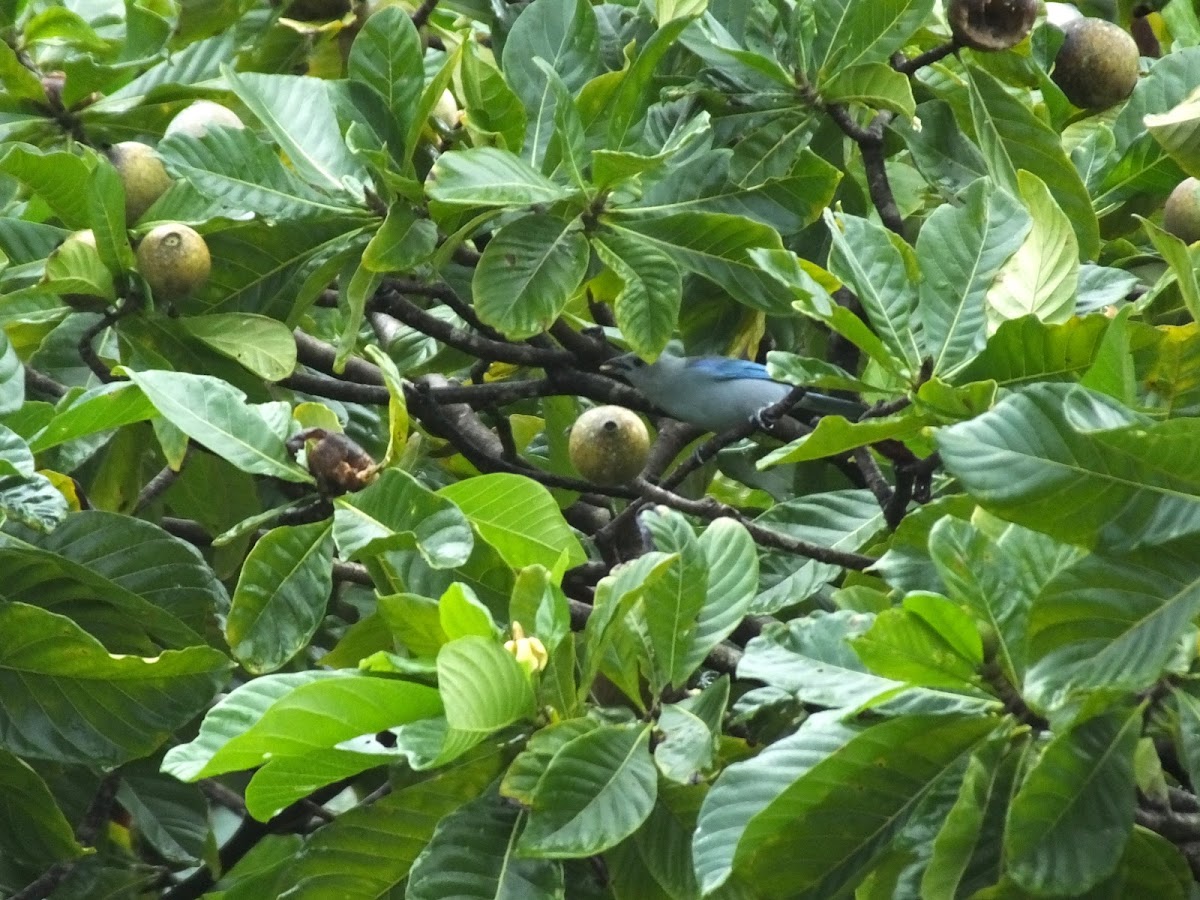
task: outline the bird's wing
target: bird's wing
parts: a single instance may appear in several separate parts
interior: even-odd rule
[[[700,370],[719,380],[732,380],[745,379],[773,381],[764,365],[747,360],[722,357],[718,356],[694,357],[688,361],[688,367]]]

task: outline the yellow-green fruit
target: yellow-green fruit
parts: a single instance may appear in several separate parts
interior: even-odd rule
[[[1171,193],[1164,207],[1163,226],[1165,230],[1189,244],[1200,242],[1200,180],[1194,177],[1189,177],[1179,184]]]
[[[204,136],[210,128],[220,126],[238,129],[244,128],[244,124],[236,114],[220,104],[206,100],[198,100],[182,110],[171,120],[164,132],[164,137],[179,133],[199,138]]]
[[[181,299],[202,286],[210,274],[211,260],[208,248],[203,238],[188,226],[177,223],[166,223],[157,226],[145,235],[136,251],[137,268],[151,288],[156,299],[165,300]]]
[[[1063,27],[1064,39],[1055,60],[1052,79],[1075,106],[1086,109],[1104,109],[1119,103],[1131,94],[1138,81],[1139,50],[1132,36],[1113,23],[1098,18],[1084,17],[1067,22]]]
[[[453,94],[447,88],[442,94],[431,112],[431,117],[443,131],[451,131],[460,124],[461,113]]]
[[[1038,0],[949,0],[946,4],[947,19],[956,42],[960,45],[983,51],[1001,51],[1015,46],[1029,33],[1038,14]]]
[[[113,145],[106,153],[120,175],[126,198],[126,218],[128,225],[136,222],[142,215],[173,183],[162,162],[152,147],[135,141],[128,141]]]
[[[641,473],[648,455],[650,442],[647,430],[640,417],[628,409],[612,405],[593,408],[582,414],[572,427],[569,440],[569,455],[573,466],[587,480],[604,485],[624,484]]]

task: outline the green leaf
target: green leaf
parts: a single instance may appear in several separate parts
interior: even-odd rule
[[[1000,82],[981,68],[971,65],[969,82],[971,115],[989,171],[999,186],[1013,195],[1019,195],[1018,171],[1025,170],[1039,178],[1048,188],[1074,229],[1082,259],[1095,259],[1099,249],[1098,225],[1090,196],[1062,147],[1061,136],[1034,114],[1028,106],[1009,93]]]
[[[430,718],[442,712],[437,691],[427,686],[402,681],[351,674],[328,678],[301,680],[277,674],[256,679],[250,684],[258,687],[234,705],[227,700],[207,715],[205,722],[221,709],[210,735],[203,729],[194,744],[173,748],[164,759],[163,768],[177,777],[191,781],[226,772],[252,768],[266,763],[318,755],[357,735],[376,733],[386,728]],[[347,756],[362,758],[355,763],[356,772],[379,763],[372,757],[338,751]],[[263,709],[254,694],[275,700]],[[272,689],[262,682],[275,679]]]
[[[503,648],[495,639],[469,635],[450,641],[439,650],[437,658],[438,682],[448,725],[457,732],[469,734],[477,741],[521,719],[531,717],[535,710],[535,699],[529,679],[513,655]]]
[[[561,864],[546,860],[521,859],[515,856],[516,842],[525,815],[518,807],[505,802],[492,790],[454,810],[440,822],[430,841],[412,866],[405,900],[441,900],[448,897],[519,897],[537,900],[564,896],[565,887]]]
[[[902,682],[964,691],[977,682],[976,671],[984,660],[980,639],[971,619],[944,597],[929,593],[906,596],[903,608],[886,609],[877,616],[870,630],[852,641],[855,651],[873,673]]]
[[[522,855],[541,858],[586,857],[611,848],[633,833],[651,813],[657,797],[657,773],[649,751],[650,726],[630,725],[603,725],[565,743],[547,765],[533,795],[529,819],[516,847]]]
[[[1018,885],[1037,894],[1074,894],[1096,885],[1116,868],[1133,828],[1135,788],[1133,755],[1142,722],[1142,710],[1132,711],[1116,711],[1091,718],[1054,737],[1031,770],[1012,801],[1003,838],[1007,871]]]
[[[911,119],[916,113],[916,107],[908,77],[882,61],[840,68],[823,82],[820,89],[822,100],[827,103],[861,103],[873,108],[890,110]]]
[[[116,297],[112,274],[104,264],[97,249],[80,240],[67,240],[47,258],[42,284],[61,296],[74,294],[97,299],[96,306],[101,309]]]
[[[101,158],[92,172],[88,191],[89,223],[103,264],[111,272],[130,271],[135,266],[134,254],[130,245],[126,225],[125,191],[121,179],[116,170],[106,159]]]
[[[363,266],[370,271],[381,273],[410,270],[430,257],[436,247],[437,229],[433,222],[426,218],[418,217],[407,202],[401,201],[392,205],[385,220],[363,252],[362,259]]]
[[[784,314],[790,310],[792,297],[784,285],[760,269],[751,254],[755,249],[778,250],[782,247],[780,236],[774,229],[740,216],[706,213],[683,213],[661,217],[640,217],[614,214],[602,218],[603,222],[619,234],[653,247],[676,262],[680,267],[704,277],[728,292],[733,299],[753,309],[771,314]]]
[[[1155,247],[1166,261],[1175,277],[1185,306],[1194,321],[1200,322],[1200,281],[1196,273],[1196,268],[1187,246],[1182,240],[1149,221],[1143,219],[1143,226]]]
[[[1004,399],[996,407],[976,419],[940,430],[936,436],[944,465],[979,504],[999,516],[1069,542],[1118,549],[1133,549],[1162,543],[1200,531],[1200,484],[1192,456],[1194,419],[1179,419],[1150,424],[1104,395],[1074,385],[1046,383],[1032,385]]]
[[[19,410],[25,401],[24,368],[5,332],[0,329],[0,416]]]
[[[731,519],[723,518],[713,521],[701,534],[698,543],[707,565],[707,589],[691,632],[691,640],[677,669],[678,674],[694,672],[712,650],[734,631],[748,612],[757,587],[759,563],[753,539],[743,525]]]
[[[1090,368],[1110,321],[1103,316],[1094,315],[1081,318],[1073,318],[1060,325],[1047,325],[1031,315],[1002,323],[989,340],[984,350],[955,380],[966,382],[984,378],[993,379],[1004,387],[1018,387],[1029,382],[1075,380]]]
[[[222,75],[238,97],[270,133],[287,157],[294,170],[305,180],[327,191],[348,194],[356,199],[361,197],[361,185],[367,181],[366,171],[347,146],[343,138],[325,80],[306,76],[264,74],[249,72],[238,73],[230,65],[222,66]]]
[[[868,419],[858,422],[851,422],[841,416],[834,415],[822,416],[812,432],[763,456],[756,464],[761,471],[773,466],[835,456],[849,450],[889,439],[904,440],[915,436],[930,424],[927,418],[910,414]]]
[[[315,831],[307,840],[302,851],[289,861],[286,883],[294,887],[289,892],[298,897],[341,896],[383,896],[402,885],[410,867],[434,834],[439,823],[462,809],[465,804],[481,796],[500,770],[500,754],[490,754],[439,771],[426,780],[394,790],[368,804],[360,804],[338,815],[335,820]]]
[[[384,7],[364,22],[351,47],[347,62],[347,73],[352,80],[368,85],[378,93],[397,122],[397,131],[404,135],[412,125],[413,115],[424,86],[423,54],[420,36],[410,17],[399,7]],[[392,148],[394,154],[402,148]]]
[[[476,268],[472,283],[476,310],[481,320],[513,339],[522,339],[544,332],[559,316],[579,286],[586,272],[590,256],[588,243],[576,219],[568,221],[550,215],[533,214],[514,221],[498,230],[486,247]]]
[[[59,808],[48,786],[32,767],[7,751],[0,751],[0,817],[11,823],[21,822],[20,826],[0,830],[0,847],[6,860],[35,871],[42,871],[59,862],[81,856],[85,851],[76,840],[72,827]]]
[[[389,469],[365,490],[335,500],[334,537],[344,559],[367,558],[387,551],[417,549],[428,563],[437,568],[453,568],[462,565],[469,559],[474,541],[470,523],[456,505],[432,492],[409,474],[399,469]]]
[[[913,328],[917,323],[917,290],[910,277],[916,261],[907,245],[895,242],[885,229],[865,218],[841,215],[826,210],[824,219],[833,241],[828,264],[830,272],[854,290],[869,321],[890,351],[912,371],[919,369],[922,356]]]
[[[1054,199],[1046,185],[1036,176],[1022,170],[1017,173],[1020,196],[1032,218],[1032,226],[1021,245],[1002,267],[986,297],[990,315],[996,322],[1032,315],[1045,322],[1064,323],[1074,311],[1079,274],[1079,248],[1070,221]]]
[[[1183,101],[1165,113],[1147,115],[1144,119],[1146,129],[1164,150],[1185,172],[1194,177],[1200,177],[1200,155],[1195,150],[1200,141],[1200,97],[1193,97]]]
[[[181,319],[179,324],[187,333],[218,352],[238,362],[251,372],[268,381],[278,381],[293,373],[296,365],[296,352],[295,339],[286,325],[274,319],[249,313],[219,313]]]
[[[230,210],[248,210],[271,218],[284,220],[362,216],[365,211],[352,205],[349,197],[333,199],[310,185],[283,164],[271,146],[249,129],[215,128],[196,138],[178,131],[159,143],[157,150],[169,172],[191,184],[203,195],[224,202]]]
[[[567,568],[585,562],[586,555],[549,491],[533,480],[516,474],[494,473],[465,479],[440,489],[436,494],[455,504],[489,544],[493,546],[513,569],[520,569],[538,564],[549,570],[557,570],[565,560]]]
[[[274,528],[255,543],[243,566],[225,625],[225,635],[234,656],[251,673],[260,674],[278,669],[308,644],[322,620],[332,584],[333,537],[331,523],[326,520],[303,525]]]
[[[24,757],[88,765],[117,765],[150,753],[206,706],[227,679],[230,665],[224,655],[206,646],[164,651],[152,659],[112,655],[97,641],[65,617],[22,603],[10,602],[0,606],[0,746]],[[53,720],[45,715],[51,707],[55,710]]]
[[[1029,690],[1049,702],[1052,695],[1091,690],[1138,692],[1149,688],[1173,665],[1182,642],[1192,634],[1192,622],[1200,611],[1200,573],[1189,548],[1156,548],[1152,551],[1118,555],[1087,555],[1048,582],[1032,606],[1028,638],[1032,663],[1028,676]]]
[[[666,347],[675,329],[682,298],[682,282],[678,268],[668,255],[642,241],[632,239],[628,233],[615,232],[593,236],[592,247],[600,260],[621,280],[622,286],[614,301],[614,315],[623,335],[633,350],[644,358],[654,358]]]
[[[647,586],[641,607],[652,660],[651,689],[656,692],[668,685],[677,687],[685,683],[695,669],[687,652],[693,642],[697,618],[706,598],[708,582],[707,561],[689,523],[681,514],[671,510],[647,510],[639,518],[639,522],[649,533],[659,551],[673,555],[678,558]]]
[[[469,42],[463,45],[461,73],[466,128],[475,135],[492,136],[498,139],[499,148],[514,153],[519,153],[524,141],[527,117],[520,99],[494,67],[481,60],[474,44]],[[477,146],[484,142],[476,141]]]
[[[437,604],[438,621],[444,638],[441,643],[470,635],[493,639],[497,636],[497,629],[489,611],[478,599],[469,587],[459,582],[454,582],[443,594]]]
[[[875,863],[928,789],[997,725],[989,717],[911,715],[890,719],[868,727],[853,726],[840,722],[841,712],[820,712],[809,717],[795,733],[772,744],[753,759],[727,766],[705,798],[700,814],[693,848],[697,878],[706,894],[725,884],[734,872],[749,881],[763,897],[831,897],[857,883]],[[868,805],[854,801],[867,784],[878,785]],[[821,842],[795,843],[796,833],[822,834]]]
[[[540,167],[554,129],[556,96],[544,71],[536,62],[540,57],[559,75],[568,89],[574,93],[600,70],[600,41],[596,14],[588,0],[536,0],[521,11],[506,38],[501,59],[501,67],[507,83],[520,98],[528,113],[524,153],[535,167]]]
[[[818,0],[815,4],[816,36],[813,45],[810,76],[815,76],[820,89],[840,72],[855,66],[887,61],[894,52],[900,49],[931,14],[934,0]]]
[[[27,186],[29,190],[42,198],[66,228],[73,230],[89,228],[88,187],[91,176],[91,168],[85,159],[66,151],[42,151],[25,144],[14,144],[0,158],[0,172],[13,177]]]
[[[932,357],[934,374],[949,375],[965,366],[983,349],[986,338],[986,293],[1003,265],[1018,248],[1030,229],[1030,216],[1005,190],[992,190],[986,180],[980,179],[966,193],[962,207],[940,206],[929,217],[917,238],[916,251],[923,277],[919,289],[919,309],[927,355]]]
[[[189,437],[226,459],[238,468],[248,473],[270,475],[287,481],[312,483],[312,477],[291,459],[283,440],[271,428],[259,412],[245,402],[245,395],[222,380],[213,376],[164,371],[131,372],[127,375],[142,391],[163,417]]]
[[[521,207],[552,203],[572,196],[572,190],[551,181],[510,152],[489,146],[444,153],[437,160],[426,181],[426,191],[431,200],[444,204],[463,207]]]

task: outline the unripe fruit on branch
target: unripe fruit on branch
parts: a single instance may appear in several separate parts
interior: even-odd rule
[[[211,259],[206,242],[196,231],[181,223],[165,223],[155,227],[142,239],[136,251],[137,267],[158,300],[175,300],[184,298],[206,282],[211,270]]]
[[[946,7],[947,18],[956,42],[961,45],[982,51],[998,51],[1010,48],[1021,42],[1030,31],[1038,13],[1038,0],[948,0]]]
[[[114,145],[108,149],[107,156],[119,174],[125,191],[127,224],[133,224],[173,183],[161,160],[152,147],[135,141],[126,141]]]
[[[1189,177],[1183,181],[1172,191],[1164,207],[1163,226],[1165,230],[1189,244],[1200,242],[1200,180],[1194,177]]]
[[[1133,37],[1113,23],[1097,18],[1083,17],[1068,22],[1063,26],[1064,40],[1056,56],[1052,79],[1074,105],[1084,109],[1104,109],[1119,103],[1131,94],[1138,81],[1139,51]]]
[[[626,483],[638,475],[644,466],[649,452],[649,435],[641,418],[628,409],[612,405],[593,408],[582,414],[572,427],[569,440],[569,455],[573,466],[586,480],[603,485],[614,485]]]

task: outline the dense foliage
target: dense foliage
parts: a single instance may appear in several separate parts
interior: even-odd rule
[[[6,0],[0,6],[0,888],[6,897],[461,898],[1193,898],[1200,869],[1200,423],[1200,250],[1162,226],[1166,197],[1200,166],[1200,17],[1190,0],[1075,4],[1133,34],[1141,57],[1133,94],[1106,108],[1074,107],[1053,76],[1063,31],[1040,10],[1012,37],[967,38],[934,0],[466,0],[378,6],[329,0]],[[713,437],[658,415],[646,398],[600,369],[618,351],[653,358],[678,339],[689,353],[757,357],[780,379],[863,400],[863,417],[767,418]],[[655,440],[640,478],[590,484],[570,466],[570,425],[598,403],[644,413]]]

